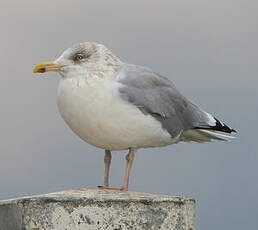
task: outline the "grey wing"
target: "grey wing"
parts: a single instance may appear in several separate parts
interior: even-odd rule
[[[134,65],[124,64],[122,70],[116,80],[123,85],[119,90],[122,98],[138,107],[144,114],[149,114],[161,122],[163,128],[167,130],[170,133],[171,137],[177,137],[182,131],[197,128],[208,128],[210,127],[208,114],[186,99],[175,87],[171,81],[147,68]]]

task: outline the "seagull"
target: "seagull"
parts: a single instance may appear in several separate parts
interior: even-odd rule
[[[111,51],[103,45],[95,42],[83,42],[66,49],[56,60],[49,62],[43,62],[35,66],[34,73],[41,73],[52,71],[58,72],[61,76],[58,89],[57,104],[61,116],[74,133],[91,145],[105,150],[104,163],[105,163],[104,186],[98,186],[104,189],[114,189],[128,192],[129,178],[136,150],[143,148],[161,147],[181,142],[206,142],[214,140],[224,141],[233,136],[222,134],[237,132],[190,101],[180,93],[169,79],[146,67],[124,63]],[[109,187],[109,173],[112,155],[110,151],[128,150],[126,157],[127,163],[124,182],[121,188],[115,188]]]

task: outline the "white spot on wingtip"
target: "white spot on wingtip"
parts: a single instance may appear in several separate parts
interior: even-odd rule
[[[210,126],[216,126],[216,120],[215,119],[211,114],[207,113],[206,113],[209,120],[208,123]]]

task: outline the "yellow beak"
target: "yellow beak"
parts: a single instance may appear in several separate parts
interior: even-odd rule
[[[43,73],[49,71],[59,71],[62,66],[57,64],[55,64],[52,62],[43,62],[37,65],[36,66],[33,71],[35,73]]]

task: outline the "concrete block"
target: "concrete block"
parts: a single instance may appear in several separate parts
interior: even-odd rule
[[[195,230],[195,200],[184,198],[133,192],[126,192],[97,189],[82,189],[80,190],[71,190],[42,195],[0,201],[0,230],[103,230],[123,230],[127,229],[138,230],[156,230],[160,229],[169,230]]]

